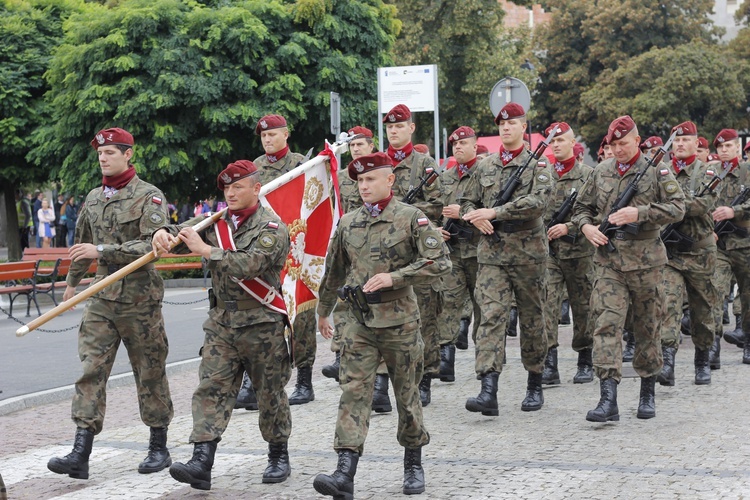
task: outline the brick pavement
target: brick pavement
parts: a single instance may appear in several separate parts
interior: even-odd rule
[[[748,419],[750,412],[750,366],[741,364],[742,350],[724,343],[721,371],[714,371],[711,386],[693,385],[693,345],[687,337],[677,355],[677,386],[657,388],[657,418],[646,421],[635,419],[639,382],[630,368],[619,387],[620,423],[595,424],[585,421],[585,413],[598,402],[598,383],[573,385],[576,356],[570,349],[571,327],[561,327],[560,367],[563,385],[545,389],[545,406],[540,412],[520,412],[526,376],[522,367],[517,339],[509,339],[508,364],[500,378],[500,416],[494,419],[465,411],[464,400],[480,390],[473,372],[473,351],[458,351],[456,383],[433,382],[432,404],[425,409],[426,424],[433,441],[423,450],[427,489],[421,498],[456,499],[508,498],[649,498],[747,498],[750,494]],[[334,471],[337,459],[331,447],[339,393],[336,383],[321,376],[320,367],[333,359],[326,342],[320,342],[314,380],[316,399],[312,404],[293,407],[293,431],[289,446],[293,471],[290,479],[279,485],[260,484],[267,448],[257,428],[257,412],[236,411],[217,451],[211,492],[200,492],[174,481],[167,472],[142,476],[135,470],[147,447],[148,430],[139,420],[134,386],[130,385],[110,389],[104,431],[96,438],[90,464],[91,480],[81,481],[54,474],[45,469],[48,458],[69,453],[74,429],[69,419],[70,402],[66,400],[23,410],[0,417],[0,469],[11,499],[212,498],[272,498],[305,499],[319,498],[311,484],[316,473]],[[396,443],[396,413],[372,416],[370,433],[355,481],[356,498],[375,499],[401,496],[403,450]],[[169,444],[174,461],[188,461],[192,448],[187,441],[191,428],[190,397],[197,382],[197,364],[170,377],[176,415],[170,429]]]

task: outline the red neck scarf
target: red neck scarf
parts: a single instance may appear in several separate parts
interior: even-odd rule
[[[722,162],[722,168],[725,169],[730,169],[727,171],[731,172],[739,166],[739,159],[736,157],[731,160],[726,162]]]
[[[574,156],[566,160],[561,161],[557,161],[554,165],[554,169],[557,173],[559,179],[565,174],[571,170],[575,166],[576,160],[575,156]]]
[[[123,173],[113,176],[102,176],[102,183],[104,187],[108,187],[117,190],[119,190],[126,186],[135,176],[136,174],[135,168],[131,164]]]
[[[526,148],[523,145],[519,148],[515,150],[507,150],[502,144],[499,151],[499,152],[503,165],[504,166],[511,162],[514,158],[521,154],[521,152]]]
[[[289,150],[288,144],[287,146],[273,154],[266,154],[266,157],[270,163],[275,163],[279,161],[285,157],[288,154]]]
[[[469,172],[470,169],[475,165],[477,161],[477,157],[475,157],[471,159],[471,160],[464,164],[458,164],[457,166],[459,179],[460,179]]]
[[[636,162],[639,158],[641,154],[639,150],[634,157],[630,161],[626,163],[622,163],[618,162],[616,163],[617,171],[621,177],[625,175]]]
[[[388,197],[384,199],[372,204],[365,202],[364,207],[369,214],[373,217],[377,217],[386,207],[389,203],[393,197],[393,193],[391,192]]]
[[[389,145],[387,152],[388,156],[390,157],[393,164],[395,166],[412,154],[413,150],[413,146],[412,142],[410,142],[400,149],[396,149]]]
[[[260,201],[255,206],[235,211],[228,208],[228,214],[230,219],[234,225],[234,229],[236,230],[246,221],[253,215],[257,212],[260,206]]]
[[[692,164],[696,158],[696,154],[689,157],[681,160],[674,157],[672,159],[672,165],[676,176],[678,174],[688,166]]]

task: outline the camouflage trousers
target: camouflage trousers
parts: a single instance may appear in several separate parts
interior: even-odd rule
[[[315,361],[317,346],[317,322],[315,314],[315,308],[313,308],[297,313],[295,317],[293,325],[294,333],[292,342],[293,342],[294,363],[298,368],[303,367],[312,367]]]
[[[699,349],[708,350],[713,343],[716,326],[716,306],[719,301],[719,295],[712,281],[716,266],[717,254],[715,250],[699,255],[682,254],[675,252],[664,270],[664,299],[665,313],[661,330],[661,346],[679,349],[680,326],[683,313],[683,299],[685,289],[689,306],[693,344]]]
[[[472,338],[476,337],[481,310],[475,296],[475,291],[478,266],[476,258],[462,258],[451,255],[452,267],[451,274],[443,279],[444,285],[443,289],[444,299],[443,310],[438,321],[439,327],[439,345],[454,344],[458,337],[460,320],[464,318],[470,319],[474,316]]]
[[[733,273],[737,282],[740,302],[745,305],[750,304],[750,248],[743,248],[727,251],[718,250],[718,257],[716,265],[715,281],[715,285],[719,292],[719,296],[723,299],[725,295],[729,293],[732,276]],[[741,314],[742,328],[744,332],[750,332],[750,307],[746,307],[741,310],[741,306],[737,301],[737,296],[733,305],[733,311],[737,314]],[[722,301],[717,300],[716,306],[718,310],[714,313],[721,315],[723,305]]]
[[[663,289],[664,285],[663,272],[664,265],[650,269],[622,272],[606,267],[597,267],[591,302],[591,318],[594,323],[593,336],[593,362],[596,374],[601,379],[613,378],[619,382],[622,376],[622,333],[628,311],[626,307],[629,300],[634,320],[633,325],[633,333],[635,337],[635,352],[632,364],[635,370],[641,377],[648,377],[660,373],[663,363],[660,341],[660,334],[664,308]]]
[[[418,386],[423,374],[423,344],[418,321],[413,321],[391,328],[369,328],[359,323],[350,314],[345,332],[342,336],[340,382],[342,393],[340,400],[334,440],[334,450],[348,449],[362,453],[369,428],[376,371],[382,356],[387,367],[388,374],[393,386],[398,414],[397,438],[400,445],[409,448],[418,448],[429,443],[430,437],[424,426],[422,409]]]
[[[7,500],[7,490],[4,482],[1,475],[0,476],[0,500]]]
[[[521,356],[525,370],[534,373],[541,373],[547,350],[547,340],[542,302],[545,296],[546,276],[545,261],[534,264],[507,266],[498,266],[479,263],[476,290],[476,296],[481,308],[481,319],[475,341],[476,354],[475,371],[480,376],[492,372],[501,373],[505,347],[505,338],[513,294],[517,300],[520,335]]]
[[[167,427],[173,418],[173,407],[166,372],[166,360],[168,352],[168,343],[161,310],[161,301],[147,301],[136,303],[123,303],[93,298],[85,306],[78,335],[78,351],[84,374],[75,382],[75,393],[72,403],[72,419],[78,427],[88,429],[98,435],[102,430],[106,407],[106,387],[121,340],[126,348],[135,379],[141,419],[149,427]]]
[[[576,352],[593,347],[592,324],[589,320],[590,316],[590,309],[589,305],[592,290],[593,270],[593,261],[591,257],[585,257],[563,260],[549,255],[547,262],[547,292],[545,306],[545,315],[548,349],[558,347],[558,323],[562,302],[567,294],[573,318],[573,331],[572,348]]]
[[[263,323],[240,328],[230,328],[219,324],[209,318],[203,325],[205,336],[201,354],[202,358],[199,370],[200,382],[192,397],[193,429],[189,440],[193,443],[211,441],[220,437],[228,425],[241,384],[243,368],[247,370],[257,397],[259,413],[259,426],[263,439],[270,443],[286,443],[291,433],[291,413],[285,387],[291,375],[290,359],[284,336],[284,325],[283,321]]]
[[[350,304],[344,301],[338,301],[333,313],[335,328],[334,336],[332,337],[331,346],[332,352],[340,352],[342,332],[346,329],[347,320],[351,320],[352,316],[348,311]],[[377,375],[387,375],[388,371],[385,363],[381,355],[377,371]]]
[[[442,292],[435,291],[431,284],[425,284],[417,286],[413,286],[417,299],[421,321],[421,334],[424,345],[424,374],[435,377],[439,374],[440,360],[440,336],[438,324],[438,318],[442,310],[443,302]]]

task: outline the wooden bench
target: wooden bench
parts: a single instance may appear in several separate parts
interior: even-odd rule
[[[55,294],[58,272],[61,259],[57,259],[49,272],[40,268],[41,261],[34,262],[28,261],[5,263],[0,264],[0,282],[7,282],[6,286],[0,288],[0,294],[9,295],[10,305],[9,316],[12,316],[14,302],[21,294],[27,298],[27,310],[26,317],[30,316],[30,305],[33,300],[39,315],[42,315],[37,300],[37,294],[48,294],[52,299],[53,303],[57,305]],[[48,278],[50,282],[42,283],[38,282],[40,278]]]

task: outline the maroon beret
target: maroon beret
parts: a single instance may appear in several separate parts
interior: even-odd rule
[[[467,126],[461,126],[454,131],[448,138],[449,145],[456,141],[472,137],[476,137],[475,131],[471,128]]]
[[[647,139],[640,145],[640,149],[650,149],[656,147],[660,147],[664,145],[663,141],[660,137],[656,136],[652,136]]]
[[[217,176],[217,186],[219,190],[223,191],[225,187],[239,180],[250,176],[257,172],[258,170],[256,166],[252,161],[246,160],[238,160],[230,164]]]
[[[361,137],[369,138],[373,138],[373,132],[365,127],[360,126],[356,126],[348,130],[348,134],[356,138],[363,138]]]
[[[287,123],[284,117],[279,115],[267,115],[262,117],[258,122],[255,128],[255,134],[260,135],[262,131],[264,131],[279,128],[287,127]]]
[[[719,154],[712,153],[710,154],[709,154],[707,158],[707,162],[712,162],[721,161],[718,155]]]
[[[349,177],[354,180],[357,180],[357,176],[363,173],[382,168],[392,168],[393,166],[391,159],[385,152],[376,152],[371,154],[362,156],[350,162],[347,168]]]
[[[698,136],[698,148],[709,149],[709,145],[707,139],[704,137],[700,136],[699,138]]]
[[[525,116],[526,112],[522,106],[516,103],[511,102],[503,106],[495,118],[494,122],[497,126],[501,120],[506,120],[515,118],[519,118]]]
[[[485,154],[489,153],[489,151],[488,147],[482,144],[478,144],[477,147],[476,153],[477,155],[481,154]]]
[[[98,147],[108,145],[113,145],[134,146],[134,141],[133,136],[126,130],[119,128],[110,128],[98,131],[91,143],[92,147],[96,150]]]
[[[584,153],[584,148],[581,144],[576,142],[573,147],[573,152],[575,157],[577,157],[580,155]]]
[[[383,119],[383,123],[395,123],[408,121],[411,117],[411,113],[409,109],[405,104],[399,104],[394,107],[387,113]]]
[[[739,138],[737,131],[734,129],[722,129],[715,138],[713,142],[714,147],[716,147],[720,144],[724,142],[734,140]]]
[[[549,135],[556,126],[559,130],[556,132],[556,136],[561,135],[572,129],[568,126],[570,125],[565,122],[554,122],[546,128],[544,132],[545,136],[550,136]]]
[[[425,144],[416,144],[412,146],[415,152],[416,151],[423,154],[429,154],[429,147]]]
[[[697,136],[697,128],[696,124],[691,121],[685,121],[676,126],[672,128],[671,133],[677,132],[677,136],[690,136],[694,135]]]
[[[750,150],[750,141],[748,141],[745,145],[743,149],[743,151],[747,151]]]
[[[606,138],[607,143],[611,143],[614,140],[620,139],[625,136],[636,128],[636,124],[630,116],[624,115],[613,120],[609,126]]]

